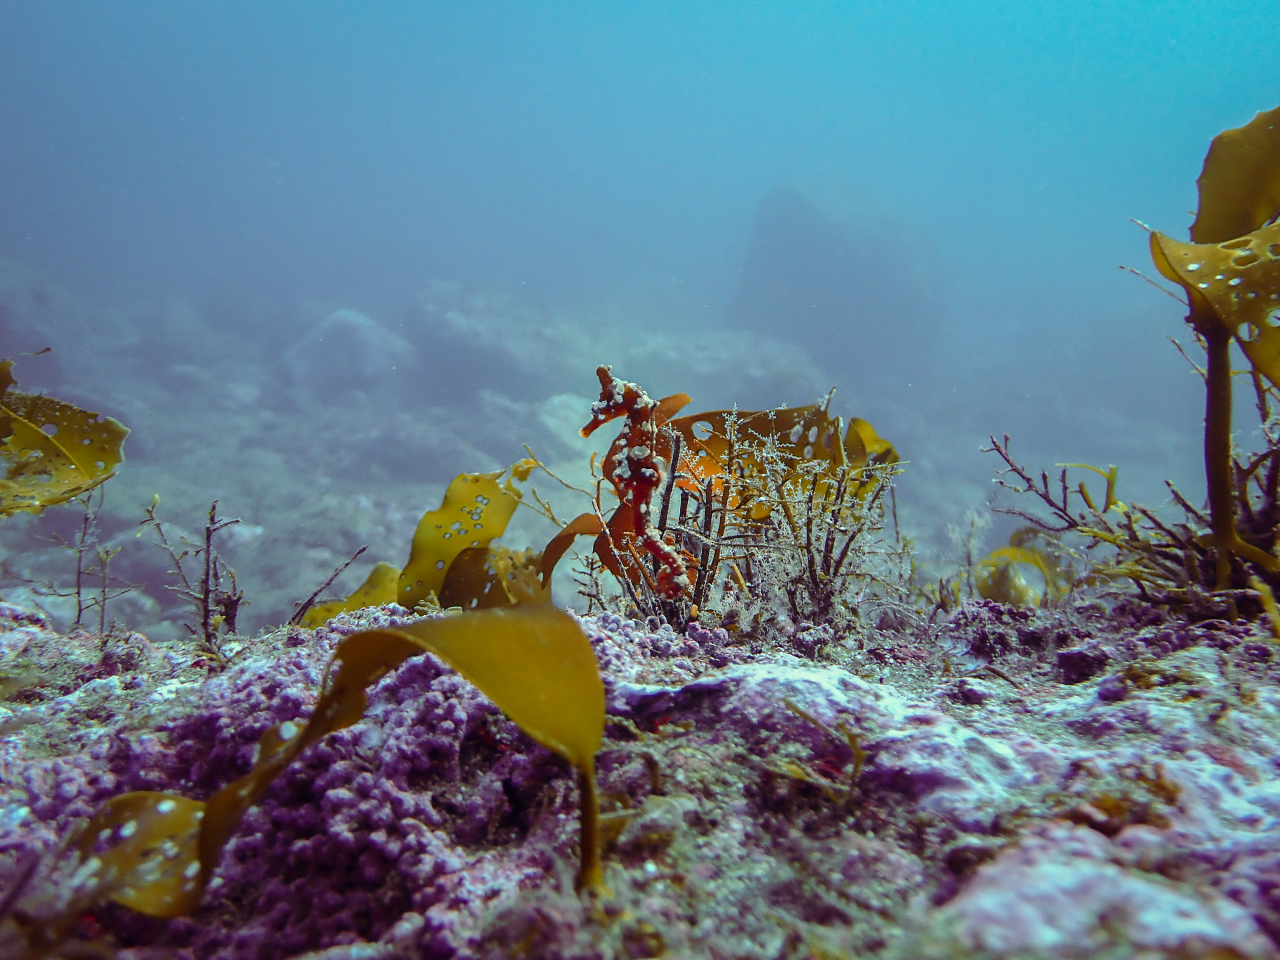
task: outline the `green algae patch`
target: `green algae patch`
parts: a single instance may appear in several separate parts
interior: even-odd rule
[[[6,470],[0,481],[0,517],[23,511],[39,513],[47,506],[65,502],[90,490],[112,477],[123,459],[122,444],[130,431],[116,420],[53,398],[14,391],[13,360],[0,361],[0,466]]]

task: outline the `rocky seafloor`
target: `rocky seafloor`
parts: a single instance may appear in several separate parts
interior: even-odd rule
[[[201,908],[193,917],[161,922],[109,904],[76,918],[74,957],[429,957],[624,958],[1280,957],[1279,650],[1262,626],[1181,623],[1140,606],[1077,600],[1044,612],[968,603],[947,616],[873,615],[852,633],[776,620],[766,636],[737,636],[710,622],[686,631],[604,615],[582,618],[606,679],[608,719],[598,778],[606,825],[608,898],[582,900],[573,892],[579,809],[572,772],[429,654],[407,662],[372,690],[365,720],[325,738],[290,766],[240,825]],[[105,304],[78,297],[19,265],[0,260],[0,339],[22,385],[117,417],[131,427],[123,470],[106,484],[94,543],[111,552],[111,574],[126,592],[76,627],[73,543],[85,509],[69,504],[0,524],[0,917],[0,960],[19,955],[13,917],[57,917],[75,883],[75,860],[58,849],[102,800],[130,790],[162,790],[202,799],[247,771],[263,730],[309,713],[334,646],[346,634],[407,615],[395,607],[341,617],[319,630],[273,627],[363,543],[371,548],[327,593],[349,593],[375,560],[403,562],[413,528],[457,473],[504,468],[531,448],[559,476],[589,487],[592,442],[581,438],[602,360],[657,394],[687,390],[696,409],[810,403],[838,381],[845,413],[869,416],[909,462],[898,484],[894,531],[915,542],[919,583],[956,570],[946,531],[989,500],[991,467],[976,452],[987,433],[1010,430],[1027,463],[1119,461],[1126,499],[1198,470],[1197,415],[1153,421],[1142,409],[1081,407],[1086,391],[1034,398],[995,356],[946,365],[955,397],[941,417],[935,400],[874,377],[875,362],[757,333],[614,316],[562,316],[454,284],[431,283],[396,320],[320,303],[296,310],[194,306],[182,300]],[[136,534],[154,494],[173,542],[197,541],[211,500],[241,523],[222,533],[217,548],[236,569],[248,599],[225,671],[189,640],[167,553]],[[502,542],[541,546],[557,527],[520,510]],[[585,509],[580,495],[536,474],[539,491],[567,518]],[[557,569],[556,602],[578,602],[568,559]]]
[[[572,891],[578,841],[577,792],[570,769],[429,653],[407,661],[372,688],[364,719],[317,742],[279,776],[228,845],[202,907],[193,915],[164,922],[109,904],[79,919],[76,933],[134,958],[715,958],[1280,958],[1280,650],[1263,626],[1213,621],[1190,625],[1132,602],[1076,601],[1043,611],[972,601],[930,621],[903,615],[846,636],[798,623],[765,642],[694,624],[683,636],[665,625],[604,614],[580,619],[606,679],[607,727],[597,772],[605,819],[607,896],[582,899]],[[0,661],[11,675],[20,663],[25,685],[0,704],[0,902],[7,902],[24,866],[40,861],[11,908],[31,917],[55,916],[76,864],[56,855],[63,838],[105,798],[129,790],[165,790],[201,799],[248,770],[258,737],[272,725],[308,715],[334,644],[356,630],[407,615],[396,606],[340,616],[321,629],[286,628],[234,643],[232,664],[218,673],[189,646],[131,635],[59,634],[32,610],[0,605]],[[5,921],[0,956],[19,955],[15,929]]]
[[[75,292],[21,264],[0,258],[0,358],[13,357],[18,385],[115,417],[131,429],[121,470],[104,487],[94,543],[111,552],[110,578],[127,592],[111,602],[106,617],[156,640],[183,638],[187,604],[175,591],[170,556],[137,531],[154,496],[173,542],[202,542],[203,521],[216,498],[220,517],[241,519],[215,543],[247,594],[238,625],[248,633],[279,624],[363,544],[370,550],[335,583],[331,595],[349,594],[377,560],[403,565],[418,518],[439,504],[447,483],[459,473],[500,470],[526,455],[525,444],[558,476],[581,488],[593,488],[589,458],[606,450],[613,433],[579,436],[599,391],[594,369],[603,362],[656,397],[682,391],[693,398],[685,413],[737,406],[745,410],[814,403],[834,386],[833,413],[868,418],[909,464],[897,481],[896,522],[914,545],[922,581],[953,575],[965,551],[951,544],[950,527],[965,527],[967,511],[987,512],[997,460],[978,451],[991,434],[1012,433],[1016,455],[1031,467],[1064,461],[1120,465],[1119,496],[1156,506],[1169,497],[1163,479],[1174,478],[1193,502],[1198,497],[1200,401],[1188,379],[1186,397],[1150,388],[1154,409],[1127,396],[1130,355],[1071,346],[1089,357],[1073,367],[1055,344],[1055,380],[1040,369],[1030,378],[1006,357],[966,342],[958,354],[904,340],[871,323],[853,354],[785,329],[772,335],[625,304],[566,308],[537,307],[506,295],[436,280],[405,300],[403,308],[364,313],[340,303],[195,302],[181,297],[103,298]],[[0,598],[36,608],[65,630],[76,620],[71,544],[81,529],[83,508],[69,504],[0,521]],[[529,510],[518,510],[502,542],[513,549],[541,548],[559,528]],[[591,508],[586,498],[537,472],[530,482],[565,520]],[[919,361],[911,377],[898,377],[883,370],[886,339]],[[1160,326],[1149,332],[1152,369],[1169,360],[1181,384],[1183,360],[1163,342]],[[1102,370],[1111,362],[1127,365],[1103,384],[1064,384],[1068,369]],[[557,576],[557,603],[578,604],[566,560]],[[1014,526],[997,522],[983,551],[1002,544]]]

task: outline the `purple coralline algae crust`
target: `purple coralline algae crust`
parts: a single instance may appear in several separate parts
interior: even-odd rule
[[[721,628],[634,622],[609,614],[581,619],[606,681],[607,742],[597,759],[610,894],[596,903],[574,895],[579,795],[568,765],[526,736],[477,691],[429,654],[408,660],[371,689],[365,718],[311,746],[276,779],[227,845],[202,907],[192,916],[162,922],[107,904],[92,921],[138,960],[160,949],[190,960],[338,958],[877,957],[1280,957],[1280,689],[1272,643],[1237,624],[1178,625],[1139,608],[1030,611],[983,602],[962,605],[946,622],[845,639],[803,623],[779,643],[746,642]],[[212,677],[194,654],[153,648],[141,637],[60,636],[22,610],[0,604],[0,666],[21,665],[43,681],[0,705],[0,898],[35,854],[43,859],[17,906],[32,918],[57,913],[73,866],[55,859],[59,842],[106,797],[129,790],[166,790],[201,799],[250,769],[258,737],[274,724],[308,717],[335,644],[355,630],[398,622],[395,606],[337,618],[319,631],[283,630],[246,643],[228,668]],[[0,955],[17,941],[0,929]]]
[[[1275,948],[1243,907],[1226,898],[1201,895],[1138,869],[1133,850],[1153,841],[1150,827],[1131,826],[1113,843],[1091,829],[1054,822],[1036,830],[997,861],[979,870],[973,880],[940,912],[939,920],[959,945],[997,955],[1089,956],[1112,945],[1106,927],[1122,929],[1132,956],[1178,955],[1178,951],[1197,950],[1203,955],[1227,945],[1247,956],[1273,956]]]

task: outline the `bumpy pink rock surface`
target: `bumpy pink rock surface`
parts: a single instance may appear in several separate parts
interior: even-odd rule
[[[1246,627],[1217,622],[1190,627],[1137,608],[1080,607],[1040,613],[981,603],[964,605],[945,622],[848,637],[804,624],[766,644],[697,625],[686,633],[608,615],[582,619],[605,676],[609,725],[598,761],[610,894],[593,902],[574,895],[578,798],[571,771],[430,654],[409,660],[371,690],[365,719],[316,743],[278,778],[227,847],[204,904],[193,916],[161,922],[109,904],[77,922],[80,937],[111,936],[127,957],[243,958],[340,957],[419,958],[798,957],[1280,958],[1280,649]],[[281,630],[244,643],[228,669],[214,675],[190,650],[155,648],[142,637],[59,636],[22,609],[0,605],[0,673],[25,679],[0,707],[0,903],[36,857],[39,863],[12,908],[28,918],[56,917],[75,869],[58,843],[105,798],[132,789],[170,790],[201,799],[249,769],[257,739],[269,726],[309,715],[324,667],[341,636],[404,615],[395,607],[341,617],[319,631]],[[0,926],[0,956],[17,955],[13,915]]]

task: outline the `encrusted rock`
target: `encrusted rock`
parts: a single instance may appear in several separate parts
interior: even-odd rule
[[[428,654],[408,660],[371,689],[364,719],[317,742],[280,775],[228,844],[201,912],[160,922],[111,906],[94,913],[107,935],[186,958],[548,958],[849,955],[918,960],[955,957],[1280,957],[1280,685],[1274,659],[1226,653],[1269,641],[1229,625],[1182,629],[1094,612],[1038,611],[1026,618],[986,603],[965,605],[938,633],[913,637],[911,657],[874,655],[903,646],[902,636],[869,636],[866,649],[827,643],[798,658],[791,638],[753,651],[721,626],[650,627],[609,614],[581,620],[604,672],[608,713],[605,745],[597,759],[610,895],[593,904],[574,894],[579,799],[573,774],[555,754],[535,744],[472,687]],[[406,611],[391,607],[342,616],[320,631],[287,630],[255,639],[223,673],[132,638],[62,638],[19,609],[0,609],[0,655],[57,684],[0,706],[0,891],[36,865],[17,902],[31,916],[57,917],[75,887],[73,862],[53,857],[64,835],[108,796],[140,788],[203,797],[248,770],[259,735],[271,725],[308,716],[334,645],[358,628],[395,623]],[[1104,670],[1067,672],[1061,654],[1109,650]],[[0,922],[0,954],[14,946],[16,929]],[[984,644],[1000,664],[972,662]]]

